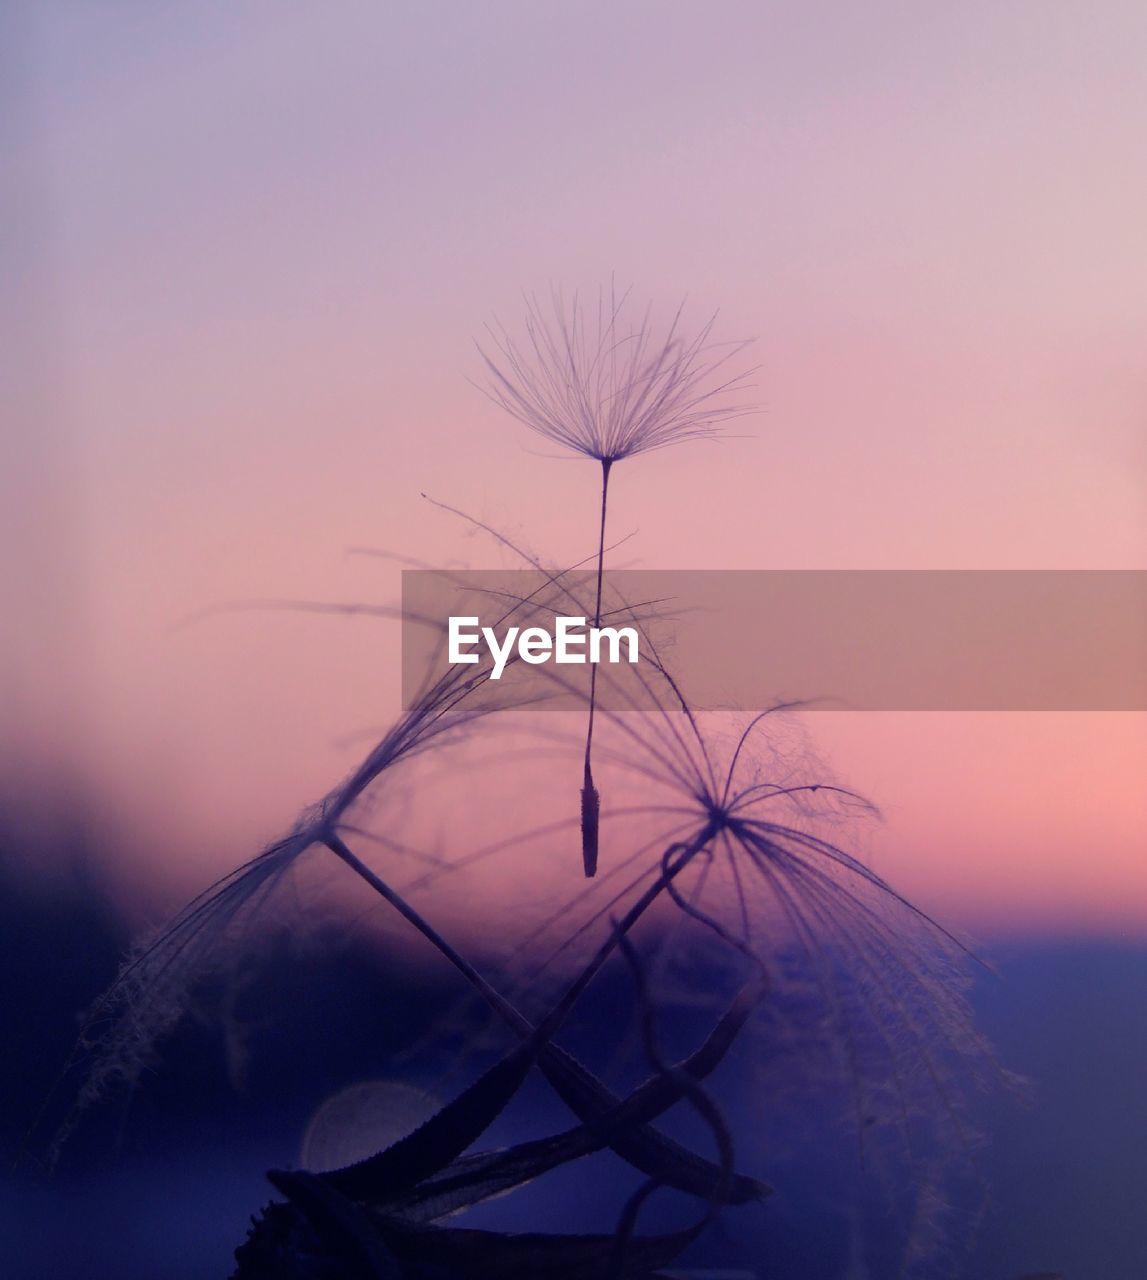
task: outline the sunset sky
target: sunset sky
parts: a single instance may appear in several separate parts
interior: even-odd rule
[[[4,337],[17,377],[0,463],[1,529],[13,604],[1,637],[0,744],[20,785],[85,794],[107,839],[114,878],[144,903],[172,902],[255,851],[351,766],[366,739],[399,711],[396,627],[379,621],[248,614],[198,616],[223,603],[267,598],[396,601],[400,564],[346,553],[367,546],[434,563],[498,567],[506,560],[420,496],[423,491],[499,526],[557,564],[593,550],[597,475],[515,425],[469,383],[482,372],[473,342],[493,316],[516,327],[524,290],[595,288],[612,275],[663,310],[685,298],[694,319],[719,309],[718,336],[755,339],[757,412],[717,444],[695,443],[620,465],[611,492],[626,565],[656,568],[1147,568],[1147,162],[1147,7],[1139,3],[653,3],[367,3],[339,5],[23,5],[0,16],[6,187]],[[816,713],[807,730],[837,773],[882,805],[886,824],[868,843],[876,868],[943,918],[979,934],[1147,934],[1147,714]]]

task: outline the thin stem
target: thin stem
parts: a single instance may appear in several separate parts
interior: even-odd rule
[[[392,906],[454,966],[483,996],[515,1029],[524,1034],[532,1030],[529,1023],[431,924],[355,854],[337,834],[331,833],[325,837],[326,847],[332,852]]]
[[[591,662],[588,718],[584,759],[583,787],[581,795],[581,815],[584,876],[591,878],[597,873],[600,799],[593,780],[591,763],[593,730],[596,701],[597,665]],[[603,574],[608,488],[612,459],[604,456],[601,460],[602,473],[601,504],[597,566],[595,607],[593,624],[594,628],[600,627],[603,584]]]
[[[336,833],[332,832],[325,837],[325,846],[391,905],[455,967],[505,1021],[523,1038],[533,1033],[543,1044],[557,1032],[579,998],[616,948],[650,906],[706,845],[716,832],[711,822],[692,840],[685,844],[670,847],[663,856],[661,873],[624,915],[589,962],[542,1021],[534,1026],[479,973],[432,925],[356,855]]]
[[[619,944],[661,894],[711,840],[716,831],[712,823],[708,823],[697,836],[686,844],[670,847],[663,856],[661,873],[624,915],[601,945],[595,955],[572,983],[551,1011],[539,1025],[539,1029],[552,1036],[566,1018],[579,997],[589,985]],[[678,856],[671,857],[675,847]]]
[[[325,846],[384,898],[468,980],[532,1051],[550,1083],[584,1123],[594,1124],[621,1104],[609,1090],[551,1041],[582,993],[643,914],[714,836],[717,827],[711,822],[690,842],[670,845],[663,856],[660,875],[609,934],[586,967],[547,1016],[534,1025],[513,1007],[439,932],[351,851],[335,831],[329,830],[323,840]],[[647,1174],[656,1166],[659,1178],[681,1190],[712,1196],[711,1184],[698,1192],[698,1177],[707,1178],[704,1162],[644,1125],[637,1134],[608,1142],[625,1158]],[[745,1180],[744,1199],[760,1197],[759,1185]],[[714,1183],[723,1187],[724,1170],[718,1170]],[[685,1063],[686,1072],[693,1075],[694,1067]]]

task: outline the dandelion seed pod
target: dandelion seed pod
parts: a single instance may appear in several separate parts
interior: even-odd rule
[[[581,790],[581,826],[583,861],[584,871],[586,878],[591,878],[596,874],[598,855],[600,801],[598,792],[590,780]]]

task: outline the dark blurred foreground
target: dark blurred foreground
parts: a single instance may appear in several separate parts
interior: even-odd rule
[[[309,1120],[321,1102],[358,1081],[384,1079],[427,1087],[428,1067],[444,1097],[470,1081],[459,1055],[447,1064],[416,1052],[433,1027],[456,1008],[458,986],[444,970],[347,942],[275,955],[275,980],[238,992],[224,1021],[191,1018],[169,1043],[163,1065],[128,1104],[119,1098],[89,1114],[49,1177],[35,1167],[62,1112],[49,1093],[74,1043],[79,1013],[114,976],[127,933],[84,875],[39,880],[13,874],[0,862],[0,1003],[8,1022],[8,1043],[0,1062],[0,1135],[5,1173],[0,1189],[0,1274],[11,1280],[176,1280],[227,1276],[251,1216],[272,1197],[263,1171],[296,1163]],[[975,1224],[976,1242],[960,1273],[979,1280],[1011,1280],[1044,1274],[1091,1280],[1147,1275],[1147,1019],[1147,947],[1096,942],[1010,944],[991,955],[1000,977],[981,981],[975,996],[981,1022],[1006,1065],[1031,1077],[1033,1097],[1026,1106],[1006,1097],[988,1103],[984,1120],[992,1141],[979,1158],[983,1174],[959,1217]],[[689,1252],[681,1267],[739,1268],[747,1276],[809,1280],[884,1274],[893,1254],[881,1250],[881,1198],[845,1209],[838,1182],[839,1143],[828,1124],[820,1131],[806,1119],[785,1148],[752,1161],[777,1190],[763,1207],[732,1211]],[[610,1230],[633,1183],[622,1163],[606,1153],[589,1179],[584,1164],[567,1168],[467,1217],[467,1225],[499,1225],[512,1230]],[[569,1118],[537,1082],[528,1085],[482,1145],[502,1145],[564,1127]],[[725,1107],[741,1160],[752,1151],[751,1099],[733,1096]],[[690,1207],[667,1196],[643,1217],[642,1228],[669,1227],[689,1218]],[[609,1004],[628,998],[619,984],[597,992],[599,1025],[609,1025]],[[865,1213],[868,1241],[861,1261],[853,1255],[857,1213]],[[24,1136],[47,1098],[43,1125],[18,1160]],[[592,1016],[571,1030],[574,1047],[593,1038]]]

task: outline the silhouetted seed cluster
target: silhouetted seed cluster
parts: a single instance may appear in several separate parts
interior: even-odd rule
[[[959,1119],[961,1090],[995,1071],[962,997],[960,945],[822,830],[872,808],[846,789],[796,777],[769,754],[770,732],[790,708],[775,706],[753,718],[728,745],[706,732],[635,610],[627,615],[651,660],[632,669],[651,708],[638,717],[613,709],[561,668],[542,669],[557,691],[582,698],[589,714],[580,817],[585,874],[596,871],[601,810],[589,754],[595,711],[603,721],[603,751],[630,776],[649,830],[592,882],[569,896],[544,926],[563,930],[555,955],[590,948],[539,1019],[481,972],[393,882],[385,839],[379,867],[359,852],[371,826],[385,828],[395,773],[535,696],[515,683],[515,663],[493,682],[489,658],[428,677],[416,700],[337,787],[300,817],[288,834],[199,896],[129,962],[93,1012],[82,1047],[92,1055],[76,1110],[154,1064],[157,1039],[171,1028],[203,973],[250,939],[253,923],[299,860],[329,858],[331,867],[352,874],[445,959],[514,1037],[514,1047],[411,1135],[358,1163],[334,1172],[276,1171],[268,1176],[284,1200],[266,1208],[237,1252],[238,1279],[431,1276],[459,1280],[652,1276],[679,1255],[722,1208],[761,1200],[769,1188],[736,1168],[730,1130],[705,1083],[756,1014],[768,1018],[774,1051],[791,1041],[805,1075],[820,1048],[841,1063],[863,1128],[889,1120],[905,1125],[924,1112]],[[546,330],[532,307],[525,356],[507,342],[501,395],[538,431],[603,462],[603,494],[594,613],[601,617],[606,483],[612,461],[707,433],[731,413],[699,386],[718,366],[707,354],[708,331],[686,343],[676,317],[664,338],[654,341],[647,312],[634,329],[621,328],[625,299],[610,294],[591,325],[577,300]],[[443,1225],[454,1215],[606,1147],[649,1179],[620,1211],[615,1231],[594,1235],[515,1235]],[[656,963],[638,959],[632,934],[660,906],[706,936],[738,974],[735,995],[719,1001],[703,1041],[678,1063],[668,1063],[657,1041]],[[619,952],[628,964],[636,990],[633,1009],[651,1075],[620,1095],[557,1040],[587,987]],[[575,1117],[572,1127],[500,1151],[471,1150],[533,1071],[539,1073]],[[528,598],[509,601],[498,624],[525,624],[556,613],[589,616],[571,572],[549,570],[493,527],[470,520],[539,574],[543,586]],[[701,1204],[693,1222],[670,1234],[638,1235],[640,1209],[658,1187],[675,1188]],[[657,1127],[662,1116],[680,1101],[695,1110],[714,1140],[715,1161],[683,1146]],[[817,996],[814,1012],[785,1029],[780,1011],[793,992]],[[448,866],[494,855],[525,833],[511,833],[488,848],[450,850]],[[409,795],[412,804],[441,809],[444,797],[428,785]],[[313,607],[336,613],[360,607],[318,602]]]

